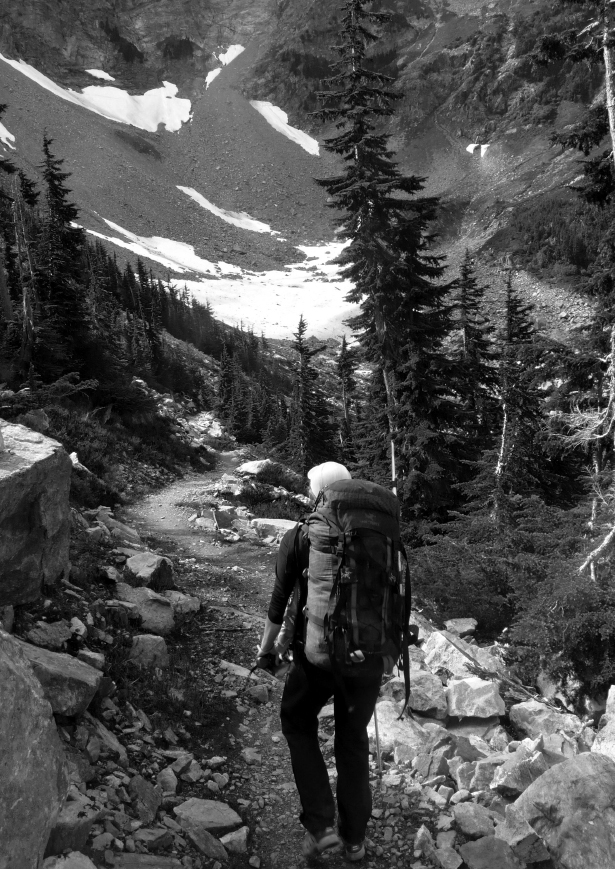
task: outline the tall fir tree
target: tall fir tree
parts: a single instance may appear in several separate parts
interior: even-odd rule
[[[340,132],[325,139],[325,147],[342,158],[344,169],[339,175],[318,181],[330,193],[332,207],[342,212],[338,220],[340,236],[349,242],[338,258],[344,276],[354,285],[346,299],[360,305],[360,314],[350,321],[353,331],[357,332],[367,360],[375,363],[382,376],[387,399],[387,425],[393,461],[396,447],[401,450],[395,472],[407,475],[402,491],[410,503],[419,503],[414,483],[417,473],[433,482],[444,473],[441,466],[454,464],[447,455],[448,445],[437,433],[450,426],[446,418],[453,408],[447,398],[445,357],[440,346],[450,328],[449,286],[438,282],[443,273],[442,260],[429,252],[432,240],[428,230],[437,210],[437,199],[419,196],[425,179],[402,173],[394,161],[388,136],[379,131],[384,118],[393,112],[392,104],[398,95],[391,88],[392,79],[371,69],[367,49],[379,38],[372,28],[379,28],[389,20],[388,15],[371,11],[366,0],[346,0],[342,6],[340,44],[334,47],[339,56],[327,91],[319,94],[324,108],[316,114],[325,122],[334,123]],[[402,430],[404,426],[424,430],[425,436],[417,440]]]

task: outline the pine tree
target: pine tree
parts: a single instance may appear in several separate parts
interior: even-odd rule
[[[434,435],[445,427],[446,373],[441,344],[449,329],[450,311],[446,303],[449,286],[436,282],[444,273],[441,259],[429,253],[431,241],[428,228],[436,213],[437,199],[418,196],[424,185],[424,178],[402,174],[394,160],[386,135],[379,132],[381,121],[392,112],[392,103],[398,95],[390,88],[391,78],[369,68],[368,47],[379,38],[368,26],[381,27],[390,16],[369,11],[366,0],[346,0],[342,6],[341,41],[335,49],[339,56],[327,91],[319,95],[324,107],[317,115],[324,121],[334,122],[340,132],[325,140],[325,147],[342,158],[345,170],[337,176],[319,181],[331,196],[331,206],[343,212],[338,220],[340,237],[350,241],[338,258],[344,276],[354,284],[347,301],[360,304],[361,313],[350,321],[351,328],[357,332],[367,360],[375,363],[382,376],[387,398],[387,425],[394,467],[396,441],[401,449],[402,472],[416,469],[434,479],[436,466],[443,461],[436,453],[443,445]],[[423,427],[427,435],[416,443],[401,430],[402,426]],[[407,498],[417,500],[409,477],[404,487]],[[399,415],[403,403],[404,419]]]
[[[297,331],[294,335],[293,347],[298,355],[298,359],[294,366],[294,378],[293,395],[290,412],[290,425],[288,438],[284,447],[287,460],[295,470],[305,476],[310,467],[328,460],[334,460],[338,454],[335,444],[335,428],[330,419],[331,413],[323,393],[317,384],[318,374],[312,362],[314,356],[322,351],[323,347],[309,348],[306,341],[307,324],[301,314]]]

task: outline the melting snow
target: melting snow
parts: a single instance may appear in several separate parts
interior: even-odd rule
[[[481,159],[485,154],[489,146],[489,144],[472,143],[466,147],[466,151],[473,155],[476,149],[480,148],[480,153]]]
[[[288,116],[283,110],[266,101],[255,101],[251,100],[250,103],[268,122],[276,130],[298,144],[310,154],[319,156],[319,146],[318,142],[307,134],[293,127],[288,125]]]
[[[123,90],[110,86],[91,86],[84,88],[81,94],[61,87],[36,69],[23,61],[17,61],[9,59],[0,54],[0,59],[38,84],[62,99],[90,110],[106,118],[153,132],[162,124],[170,131],[176,131],[191,118],[191,100],[177,98],[178,87],[168,82],[163,82],[163,87],[151,90],[142,95],[131,96]]]
[[[244,47],[238,44],[235,44],[230,46],[224,53],[218,55],[218,59],[220,60],[223,65],[227,65],[231,62],[244,51]]]
[[[108,81],[115,81],[115,78],[106,72],[102,70],[94,69],[86,69],[85,72],[96,78]]]
[[[280,234],[271,229],[269,225],[254,219],[248,214],[244,212],[235,212],[222,209],[210,202],[194,189],[178,185],[178,189],[192,198],[200,205],[225,221],[240,228],[257,232],[262,233],[268,232],[272,234]]]
[[[489,144],[484,144],[480,146],[480,152],[481,158],[483,157],[489,147]]]
[[[221,71],[221,68],[217,68],[207,73],[206,80],[206,90],[214,79],[218,76]]]
[[[7,128],[0,122],[0,141],[4,145],[13,150],[16,150],[15,146],[11,143],[15,141],[15,136],[9,132]]]

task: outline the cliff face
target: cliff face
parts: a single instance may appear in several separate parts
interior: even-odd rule
[[[166,78],[183,87],[186,92],[203,89],[205,73],[217,66],[212,52],[234,43],[246,44],[255,37],[269,34],[276,22],[278,0],[141,0],[87,0],[60,0],[52,4],[43,0],[21,0],[17,3],[3,4],[0,14],[0,50],[9,56],[22,58],[63,84],[79,87],[93,82],[83,71],[88,68],[102,69],[138,90],[153,87]]]

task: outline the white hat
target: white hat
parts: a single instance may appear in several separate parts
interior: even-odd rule
[[[311,468],[307,475],[310,482],[310,489],[315,498],[326,487],[337,481],[345,479],[351,479],[351,475],[345,466],[335,462],[326,462]]]

